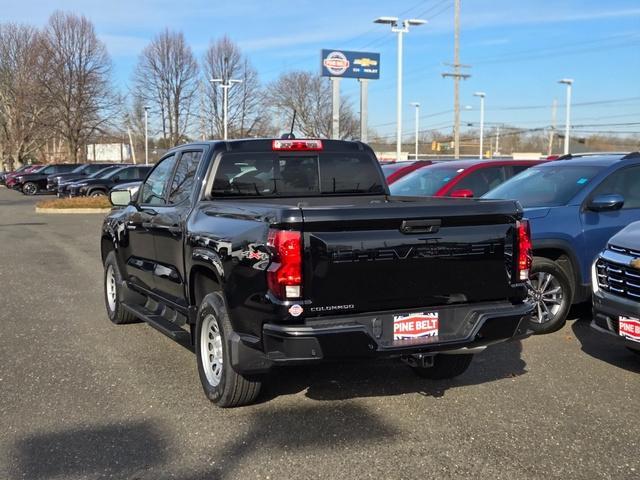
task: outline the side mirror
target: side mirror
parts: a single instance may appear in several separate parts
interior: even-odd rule
[[[474,196],[474,192],[470,189],[457,189],[459,190],[454,190],[450,195],[451,197],[462,198],[470,198]]]
[[[588,209],[596,212],[605,211],[609,211],[618,210],[622,208],[624,204],[624,199],[621,195],[617,194],[603,194],[596,196],[590,200],[587,206]]]
[[[123,207],[129,205],[132,200],[130,191],[126,190],[118,190],[114,191],[110,191],[109,198],[112,205],[118,207]]]

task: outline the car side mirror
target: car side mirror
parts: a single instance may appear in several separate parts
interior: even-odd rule
[[[454,190],[450,195],[451,197],[462,198],[470,198],[474,196],[474,192],[470,189],[457,189],[459,190]]]
[[[622,208],[624,204],[624,199],[621,195],[617,194],[602,194],[596,196],[590,200],[587,206],[588,209],[596,212],[605,211],[609,211],[618,210]]]
[[[118,190],[114,191],[110,191],[109,198],[112,205],[118,207],[123,207],[128,205],[132,202],[131,192],[127,190]]]

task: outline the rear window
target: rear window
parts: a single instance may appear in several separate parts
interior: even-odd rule
[[[427,166],[414,171],[403,177],[390,186],[391,195],[410,196],[433,196],[443,187],[454,178],[464,171],[463,167],[437,166]]]
[[[308,154],[242,153],[223,155],[215,174],[211,194],[216,197],[261,196],[310,196],[322,194],[380,194],[384,192],[376,161],[365,154],[355,153],[335,153]]]

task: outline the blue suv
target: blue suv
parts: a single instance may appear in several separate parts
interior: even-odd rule
[[[534,320],[538,323],[538,333],[549,333],[562,328],[571,305],[588,300],[591,292],[591,266],[598,253],[606,246],[608,239],[628,224],[640,219],[640,152],[627,154],[614,154],[581,156],[569,155],[554,161],[534,166],[487,193],[483,198],[506,199],[517,199],[522,205],[531,227],[534,257],[529,282],[530,298],[537,306]]]

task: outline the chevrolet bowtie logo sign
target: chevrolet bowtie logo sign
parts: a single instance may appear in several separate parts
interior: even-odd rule
[[[366,67],[375,66],[379,63],[376,60],[368,58],[358,58],[360,59],[355,59],[353,63],[356,65],[361,65],[359,66]]]
[[[633,268],[638,269],[640,270],[640,259],[635,259],[630,262],[630,266]]]

